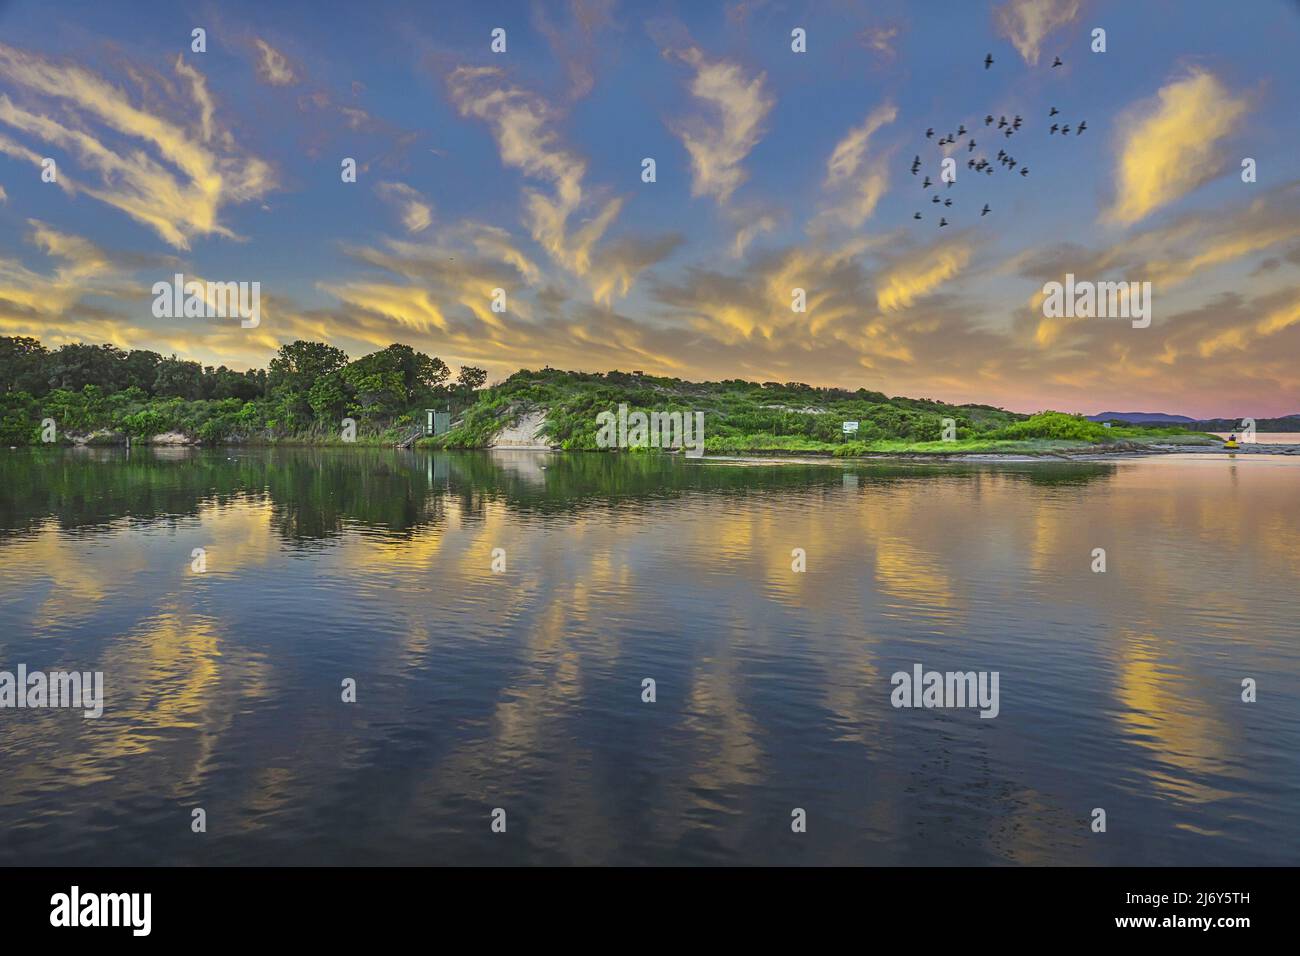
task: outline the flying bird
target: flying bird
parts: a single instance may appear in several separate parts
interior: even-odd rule
[[[976,142],[973,138],[969,141],[968,152],[973,152],[976,146]]]
[[[990,68],[994,61],[991,54],[986,54],[984,61],[984,65],[986,70]]]
[[[1061,60],[1059,56],[1056,56],[1052,65],[1053,68],[1059,67],[1063,65]]]
[[[986,115],[985,120],[985,125],[987,126],[993,124],[994,118],[990,115]]]
[[[1029,167],[1022,167],[1020,175],[1027,176],[1029,172]]]
[[[987,215],[990,211],[990,206],[986,203],[983,207],[981,212],[981,216]]]
[[[928,174],[924,179],[923,185],[923,189],[928,188],[932,185],[930,178],[929,179]]]
[[[1022,117],[1019,115],[1015,115],[1012,125],[1013,129],[1018,130],[1022,124]]]
[[[922,217],[919,211],[914,214],[913,218],[916,220],[920,220],[923,218]]]
[[[940,198],[936,193],[932,198],[932,204],[937,204],[941,202]]]
[[[1055,134],[1059,129],[1059,124],[1052,124],[1049,130],[1049,134]]]
[[[941,217],[939,224],[940,227],[945,227],[943,226],[949,225],[948,224],[945,218]]]
[[[1004,128],[1007,124],[1007,120],[1005,116],[1001,116],[999,120],[997,125],[998,129]]]
[[[1062,134],[1068,134],[1071,128],[1069,124],[1066,124],[1061,127]]]
[[[926,138],[929,139],[933,138],[934,134],[933,128],[928,128],[926,132]]]
[[[949,198],[944,200],[943,205],[946,207],[950,207],[952,204],[952,200]]]
[[[966,135],[966,129],[963,124],[959,124],[958,130],[956,135],[960,137]]]
[[[914,176],[918,171],[920,167],[921,163],[919,156],[916,156],[911,166],[911,172]]]
[[[1049,118],[1059,114],[1059,110],[1053,106],[1050,110],[1049,114]]]
[[[1081,121],[1076,130],[1076,135],[1080,134],[1087,128],[1086,121]]]

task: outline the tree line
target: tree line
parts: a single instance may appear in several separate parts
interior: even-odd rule
[[[356,359],[326,343],[299,340],[280,347],[266,369],[233,370],[142,349],[125,350],[115,346],[74,343],[50,349],[33,337],[0,336],[0,443],[30,444],[40,420],[52,417],[62,432],[103,430],[141,437],[175,429],[208,441],[336,433],[343,417],[353,417],[364,431],[378,432],[414,421],[423,408],[465,407],[487,380],[484,369],[463,365],[453,380],[446,362],[403,344],[395,344]]]

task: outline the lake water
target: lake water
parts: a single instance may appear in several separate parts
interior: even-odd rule
[[[0,864],[757,863],[846,864],[1292,864],[1300,863],[1300,460],[1271,456],[1187,455],[1080,464],[734,466],[640,455],[436,454],[382,450],[139,450],[7,451],[0,455],[0,669],[103,671],[106,706],[97,721],[72,710],[0,709]],[[999,672],[999,712],[891,706],[891,674],[925,670]],[[1106,833],[1091,832],[1092,809],[1105,809]],[[793,809],[806,810],[806,833],[791,832]],[[506,833],[491,832],[493,808],[505,810]],[[1242,702],[1244,678],[1257,681],[1257,702]],[[206,811],[206,833],[191,832],[193,809]],[[1106,573],[1093,572],[1093,549],[1105,548]],[[342,702],[344,679],[356,681],[356,703]],[[804,549],[806,572],[792,572],[792,550]],[[643,679],[655,680],[655,702],[642,702]]]

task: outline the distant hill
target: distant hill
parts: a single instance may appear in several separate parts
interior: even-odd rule
[[[1300,413],[1277,418],[1256,418],[1255,423],[1256,431],[1264,433],[1285,433],[1300,432]],[[1197,421],[1193,427],[1198,430],[1212,432],[1230,432],[1240,430],[1242,426],[1242,419],[1213,419]]]
[[[1194,431],[1217,432],[1230,432],[1242,429],[1242,419],[1194,419],[1186,416],[1161,413],[1131,412],[1104,412],[1085,418],[1092,422],[1121,421],[1131,425],[1173,425],[1184,426]],[[1300,432],[1300,413],[1276,418],[1256,418],[1256,428],[1257,432]]]
[[[1152,423],[1185,424],[1197,421],[1191,417],[1162,413],[1131,412],[1106,412],[1095,415],[1087,416],[1087,420],[1095,422],[1114,421],[1122,421],[1130,423]]]

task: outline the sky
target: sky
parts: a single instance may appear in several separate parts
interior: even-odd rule
[[[264,367],[282,342],[325,340],[358,357],[397,341],[501,379],[520,368],[622,369],[694,379],[802,382],[1035,411],[1149,411],[1254,418],[1300,413],[1300,1],[1054,0],[859,2],[560,0],[553,2],[61,2],[0,0],[0,334],[148,349],[233,368]],[[260,282],[261,321],[154,316],[152,285],[177,273],[202,282]],[[1150,282],[1152,321],[1143,329],[1120,317],[1048,318],[1043,285],[1070,275],[1084,282]],[[945,156],[957,160],[952,186],[939,180]],[[997,119],[1022,122],[1008,138]]]

